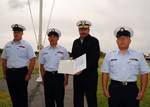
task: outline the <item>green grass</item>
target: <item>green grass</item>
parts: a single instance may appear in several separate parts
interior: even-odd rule
[[[98,88],[97,93],[98,101],[98,105],[101,107],[108,107],[107,100],[103,95],[102,91],[101,82],[101,73],[99,73]],[[0,91],[0,107],[11,107],[11,103],[10,98],[8,92],[1,90]],[[144,100],[142,101],[141,102],[141,106],[139,107],[150,107],[150,84],[149,82],[148,86],[147,90],[145,94]],[[33,73],[38,73],[38,60],[37,62]],[[2,74],[1,65],[0,68],[0,79],[2,79]],[[99,62],[100,67],[101,65],[103,60],[102,58]],[[150,66],[150,61],[148,61],[148,62]],[[149,77],[149,81],[150,81],[150,75]]]
[[[9,95],[7,91],[0,90],[0,107],[11,107],[11,103]]]

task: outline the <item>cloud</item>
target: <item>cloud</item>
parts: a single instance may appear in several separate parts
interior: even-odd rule
[[[27,6],[27,2],[18,0],[9,0],[8,3],[10,8],[13,9],[23,8],[26,4]]]
[[[109,0],[89,0],[87,3],[87,0],[56,0],[51,22],[50,27],[55,27],[61,30],[62,34],[63,34],[59,42],[67,48],[67,49],[71,49],[71,47],[73,40],[79,37],[78,30],[75,24],[78,20],[82,19],[86,19],[91,21],[93,26],[91,28],[91,34],[96,37],[100,40],[101,49],[106,52],[117,47],[115,40],[116,39],[113,34],[115,28],[121,25],[126,25],[132,28],[134,31],[135,36],[132,38],[132,42],[131,47],[134,49],[139,50],[145,52],[150,52],[150,45],[148,45],[150,42],[150,29],[149,31],[150,25],[150,14],[148,13],[150,9],[150,0],[144,0],[144,2],[140,0],[122,0],[124,1],[117,0],[113,1]],[[0,47],[3,47],[4,42],[8,41],[8,35],[11,35],[11,31],[10,26],[13,23],[19,23],[23,25],[27,28],[24,38],[30,41],[32,45],[36,47],[30,16],[27,6],[28,0],[1,0],[0,3],[1,8],[0,13],[3,14],[0,18],[1,22],[0,23],[2,25],[0,28],[1,35],[0,40],[1,40]],[[43,34],[45,37],[45,33],[49,14],[51,8],[51,4],[52,0],[43,0]],[[37,12],[39,7],[39,0],[30,0],[36,29],[38,33],[38,16]],[[9,4],[9,9],[5,6]],[[45,42],[48,42],[47,37]],[[9,11],[15,9],[15,11]]]
[[[28,6],[28,1],[26,0],[27,1],[23,0],[9,0],[8,2],[9,8],[13,9],[24,8],[27,4]],[[30,0],[30,4],[31,3],[35,1],[38,1],[36,0],[31,0],[33,1]]]

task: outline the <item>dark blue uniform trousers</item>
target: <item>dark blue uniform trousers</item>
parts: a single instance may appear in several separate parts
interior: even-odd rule
[[[55,73],[54,74],[50,72],[48,72],[46,71],[44,78],[44,88],[45,102],[45,106],[48,107],[64,107],[64,76],[63,74],[59,74]]]
[[[86,96],[86,100],[87,100],[88,107],[97,107],[97,85],[98,77],[97,70],[95,71],[91,72],[93,73],[87,72],[83,72],[82,74],[75,76],[74,77],[74,107],[84,107],[84,95]]]
[[[124,84],[118,81],[116,81],[112,80],[109,86],[109,92],[111,97],[109,98],[108,99],[109,107],[139,107],[139,100],[136,100],[136,98],[138,94],[138,88],[136,84],[136,82],[131,82],[127,83],[127,85]]]
[[[28,81],[25,81],[25,75],[26,75],[28,71],[27,67],[22,67],[24,68],[19,68],[15,69],[17,68],[8,69],[6,73],[6,79],[9,92],[9,94],[10,94],[13,107],[28,107],[28,93],[27,91]]]

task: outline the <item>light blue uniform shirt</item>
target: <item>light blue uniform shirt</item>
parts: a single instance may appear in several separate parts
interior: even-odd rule
[[[27,41],[23,40],[22,40],[18,42],[11,41],[6,44],[2,53],[1,57],[2,59],[6,59],[7,61],[7,68],[19,68],[23,67],[28,66],[29,59],[31,59],[35,57],[36,57],[32,47],[31,46]]]
[[[49,72],[54,71],[58,71],[59,63],[60,60],[65,60],[69,59],[69,55],[67,51],[64,47],[58,45],[54,48],[50,46],[48,46],[42,49],[40,55],[40,64],[43,64],[44,66],[45,71],[51,71]]]
[[[102,69],[101,69],[103,73],[108,73],[110,74],[110,78],[113,80],[122,81],[129,81],[127,82],[137,81],[137,75],[140,74],[145,74],[150,72],[150,69],[145,59],[143,54],[136,51],[132,50],[129,49],[126,54],[121,54],[119,50],[113,51],[106,54],[104,61],[102,65]]]

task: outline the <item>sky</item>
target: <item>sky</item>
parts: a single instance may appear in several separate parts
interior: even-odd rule
[[[62,35],[59,40],[59,44],[65,47],[69,51],[71,51],[73,41],[79,37],[78,29],[76,25],[77,21],[82,19],[91,21],[92,25],[90,29],[90,34],[98,39],[101,47],[101,51],[106,52],[113,50],[117,48],[116,39],[113,33],[115,29],[119,26],[128,26],[133,29],[134,35],[132,38],[132,42],[130,48],[137,50],[144,53],[150,53],[150,16],[149,12],[150,8],[150,0],[55,0],[55,4],[49,27],[57,28],[61,31]],[[35,51],[37,46],[35,36],[33,30],[29,9],[28,0],[0,0],[0,12],[1,16],[0,17],[0,48],[3,48],[5,44],[9,41],[13,39],[12,30],[10,27],[11,25],[16,23],[24,25],[26,29],[23,36],[24,39],[30,42]],[[42,38],[44,39],[46,33],[49,15],[51,10],[53,0],[43,0],[43,31]],[[30,0],[32,13],[33,13],[33,17],[35,26],[36,33],[38,36],[39,16],[39,0]],[[43,41],[44,46],[47,46],[49,44],[46,36],[45,44]]]

